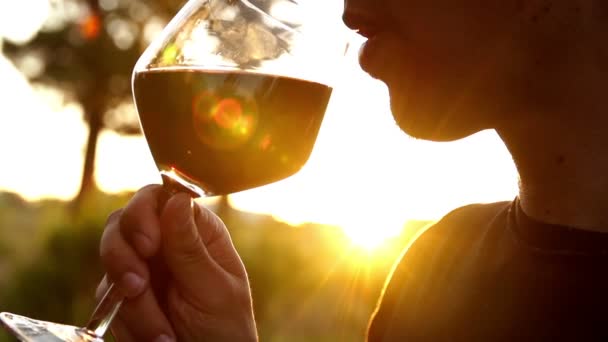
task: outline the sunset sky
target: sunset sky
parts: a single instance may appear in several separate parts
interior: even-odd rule
[[[389,109],[387,92],[383,84],[370,78],[356,65],[358,39],[345,62],[345,74],[337,85],[312,156],[305,168],[296,176],[275,184],[232,196],[233,204],[239,209],[270,214],[290,223],[314,222],[339,225],[354,236],[373,225],[378,237],[397,233],[407,219],[437,219],[452,209],[467,203],[513,199],[517,190],[517,175],[508,153],[494,132],[487,131],[454,143],[433,143],[415,140],[401,133],[394,123]],[[79,108],[75,106],[61,107],[57,94],[49,93],[42,95],[35,93],[11,63],[0,56],[0,87],[2,94],[0,105],[0,190],[13,191],[30,200],[45,198],[71,199],[77,193],[82,168],[86,128]],[[112,193],[135,189],[146,184],[159,181],[155,166],[143,138],[125,138],[110,132],[103,132],[98,149],[97,180],[102,190]],[[24,40],[36,30],[45,16],[46,0],[0,1],[0,39]]]

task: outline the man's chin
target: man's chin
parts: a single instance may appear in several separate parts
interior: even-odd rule
[[[477,129],[471,125],[467,125],[455,115],[451,115],[439,109],[425,108],[419,105],[415,106],[415,100],[411,99],[408,101],[402,97],[399,99],[391,95],[391,110],[396,123],[401,130],[408,135],[416,139],[440,142],[449,142],[465,138],[482,130],[481,128]]]

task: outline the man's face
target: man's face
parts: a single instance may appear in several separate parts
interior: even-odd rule
[[[571,2],[540,0],[345,0],[344,19],[347,25],[370,38],[361,53],[360,62],[365,71],[388,84],[394,117],[401,128],[414,137],[435,140],[451,140],[461,138],[486,128],[494,128],[534,111],[551,111],[542,107],[554,94],[552,83],[564,80],[555,77],[566,64],[565,47],[570,47],[577,29],[576,16],[582,10],[575,5],[580,1]]]

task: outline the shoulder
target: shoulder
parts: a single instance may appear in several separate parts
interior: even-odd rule
[[[437,230],[446,229],[444,230],[463,229],[475,230],[479,228],[481,224],[485,225],[498,218],[501,214],[505,213],[512,204],[512,202],[504,201],[505,202],[500,202],[485,204],[473,204],[458,208],[447,214],[433,226]]]
[[[441,220],[421,231],[405,250],[397,265],[401,264],[407,259],[411,259],[417,256],[422,256],[432,254],[443,254],[449,251],[452,247],[468,245],[474,243],[481,238],[486,230],[498,223],[505,222],[509,207],[512,205],[512,202],[506,201],[486,204],[473,204],[461,207],[452,211],[443,217]]]
[[[387,330],[393,330],[394,317],[400,317],[400,322],[409,321],[407,315],[414,314],[420,317],[424,316],[432,297],[442,290],[437,288],[451,282],[454,271],[466,268],[465,264],[472,260],[480,249],[483,239],[487,237],[492,227],[501,226],[505,222],[508,210],[512,202],[496,202],[498,203],[468,205],[454,210],[446,215],[438,222],[426,228],[404,251],[400,259],[395,265],[387,281],[378,307],[371,323],[368,336],[371,341],[384,340],[379,336],[384,336]],[[404,313],[404,307],[409,308]]]

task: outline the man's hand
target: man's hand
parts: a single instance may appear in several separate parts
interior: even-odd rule
[[[107,275],[98,288],[98,297],[104,293],[108,286],[108,282],[114,282],[126,299],[112,327],[112,332],[119,341],[257,341],[257,336],[247,275],[243,264],[232,243],[228,232],[221,220],[210,211],[193,202],[187,194],[178,194],[168,199],[163,207],[161,199],[164,191],[160,185],[151,185],[138,191],[125,208],[117,211],[109,217],[101,242],[100,253]],[[156,264],[164,264],[167,272],[159,272]]]

